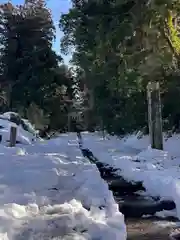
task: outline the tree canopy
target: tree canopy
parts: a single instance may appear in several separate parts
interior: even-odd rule
[[[147,126],[147,113],[146,88],[149,81],[159,81],[161,86],[163,110],[163,117],[168,123],[168,128],[173,126],[175,120],[180,112],[179,105],[180,104],[179,71],[180,40],[179,35],[179,24],[180,2],[177,0],[130,0],[98,1],[72,0],[72,7],[67,14],[63,14],[60,19],[60,28],[64,33],[61,45],[62,52],[67,54],[71,49],[75,49],[72,61],[83,73],[84,77],[78,78],[93,92],[94,102],[94,117],[100,126],[110,132],[119,134],[132,131]],[[173,99],[176,92],[177,99]]]
[[[55,29],[50,10],[46,6],[45,0],[27,0],[21,5],[14,5],[10,3],[2,4],[0,7],[1,12],[0,27],[0,38],[1,50],[0,59],[0,74],[1,94],[5,100],[1,105],[1,111],[8,110],[20,111],[25,116],[27,116],[27,110],[35,105],[44,112],[45,115],[49,120],[51,127],[56,129],[65,127],[67,120],[64,115],[66,107],[66,101],[63,101],[64,97],[71,99],[73,98],[72,90],[73,78],[69,69],[63,65],[63,59],[52,49],[52,45],[55,38]],[[66,92],[62,91],[64,85]],[[54,122],[55,116],[57,120]]]

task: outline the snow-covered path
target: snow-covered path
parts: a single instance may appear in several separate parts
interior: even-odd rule
[[[8,148],[1,145],[0,148],[0,239],[8,240],[65,239],[71,240],[75,239],[82,240],[100,239],[104,240],[117,239],[126,240],[126,230],[123,216],[119,211],[112,194],[108,189],[107,185],[101,178],[96,166],[91,164],[83,158],[77,145],[75,133],[74,134],[62,135],[59,138],[34,144],[19,148]]]
[[[165,151],[154,150],[149,147],[149,136],[143,136],[139,137],[138,135],[127,136],[126,138],[122,139],[118,139],[115,137],[109,137],[104,139],[97,133],[84,133],[83,136],[84,142],[84,146],[90,149],[99,160],[100,161],[111,166],[115,169],[119,169],[119,172],[115,172],[128,181],[141,182],[146,190],[145,195],[150,196],[161,198],[163,200],[168,200],[173,201],[176,205],[175,211],[159,213],[159,215],[163,216],[174,216],[180,218],[180,147],[179,149],[180,142],[180,135],[175,135],[167,139],[164,136],[164,147]]]

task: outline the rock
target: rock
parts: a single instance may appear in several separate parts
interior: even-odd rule
[[[155,203],[147,201],[142,202],[141,200],[140,202],[136,201],[138,202],[128,202],[120,203],[119,206],[120,211],[123,213],[126,218],[129,217],[134,218],[138,218],[143,216],[144,215],[153,215],[157,212],[162,210],[159,203]]]
[[[96,164],[98,161],[98,160],[89,149],[81,149],[81,151],[84,157],[87,157],[90,161],[91,162]]]
[[[115,174],[106,169],[102,170],[100,172],[101,177],[106,181],[106,179],[110,177],[115,176]]]
[[[157,212],[159,212],[165,210],[172,210],[176,207],[174,203],[175,202],[169,201],[156,202],[152,200],[142,199],[141,200],[136,197],[133,202],[133,199],[129,201],[120,202],[119,204],[119,208],[121,212],[126,216],[124,217],[130,217],[134,218],[141,217],[144,215],[153,215]]]
[[[114,173],[110,176],[104,177],[104,179],[108,184],[114,180],[119,180],[120,182],[123,178],[115,173]]]
[[[174,202],[169,200],[164,200],[159,202],[161,205],[164,211],[165,210],[172,210],[176,208],[176,206]]]
[[[116,179],[118,180],[114,180],[108,183],[109,185],[109,189],[113,191],[119,192],[120,194],[120,195],[124,193],[132,193],[136,192],[140,190],[145,190],[144,187],[143,187],[141,182],[134,183],[128,182],[123,179]]]
[[[96,165],[99,170],[103,169],[107,169],[107,166],[104,164],[100,162],[96,162]]]
[[[81,149],[82,152],[84,156],[89,157],[93,157],[94,156],[92,152],[88,149],[82,148],[84,149]]]

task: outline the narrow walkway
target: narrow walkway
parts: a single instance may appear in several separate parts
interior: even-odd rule
[[[152,217],[148,219],[139,217],[135,217],[131,218],[125,214],[125,219],[127,227],[128,236],[128,240],[170,240],[169,235],[172,230],[174,225],[165,226],[165,227],[158,226],[156,222],[158,221],[162,221],[162,219],[160,219]],[[95,163],[99,170],[102,178],[108,183],[110,188],[113,192],[116,200],[117,198],[117,203],[120,205],[119,199],[126,201],[123,194],[123,197],[121,194],[122,187],[119,187],[118,192],[112,189],[111,188],[109,182],[109,178],[113,179],[113,169],[106,165],[103,166],[103,163],[99,162],[95,157],[92,152],[88,149],[82,149],[82,145],[80,146],[81,150],[84,156],[88,158],[91,162]],[[123,150],[125,151],[120,150],[126,154],[127,154],[130,149],[131,155],[136,155],[139,151],[135,149],[131,149],[127,148]],[[139,201],[133,197],[131,201],[132,201],[132,205],[134,204],[134,200]],[[139,202],[139,206],[141,206],[141,202]],[[171,207],[172,207],[173,203],[170,203]],[[159,206],[155,208],[158,210]],[[120,207],[120,212],[121,210],[122,212],[121,207]],[[145,208],[147,207],[144,204]],[[128,197],[127,194],[126,197]],[[146,201],[145,199],[144,202]],[[143,209],[143,204],[142,207]]]

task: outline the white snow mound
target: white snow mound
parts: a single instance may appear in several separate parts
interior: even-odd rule
[[[92,240],[96,239],[107,240],[126,240],[126,229],[123,216],[119,211],[112,194],[108,189],[107,185],[101,178],[96,166],[91,164],[83,158],[77,144],[76,138],[74,134],[65,134],[56,139],[37,143],[16,148],[9,148],[2,145],[0,148],[0,239],[13,240],[44,240],[48,239],[79,240]]]

